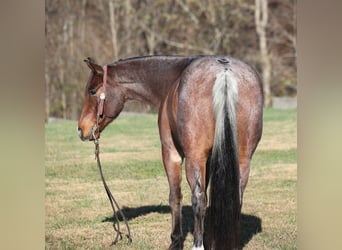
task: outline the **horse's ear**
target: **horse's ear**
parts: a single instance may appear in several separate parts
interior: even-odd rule
[[[103,74],[103,69],[100,65],[96,64],[94,60],[92,58],[89,57],[83,61],[86,62],[88,66],[94,73],[95,74],[99,74],[99,75]]]

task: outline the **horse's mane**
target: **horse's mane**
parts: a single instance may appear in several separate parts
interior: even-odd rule
[[[158,59],[162,59],[179,58],[185,58],[190,56],[178,55],[147,55],[145,56],[137,56],[121,59],[117,60],[113,60],[109,65],[113,65],[117,64],[131,61],[144,60],[152,58]],[[195,55],[197,56],[193,56],[194,58],[203,56],[201,55]]]

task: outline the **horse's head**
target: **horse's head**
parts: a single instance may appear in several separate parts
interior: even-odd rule
[[[117,117],[122,110],[126,99],[125,94],[125,88],[112,80],[111,79],[109,71],[105,88],[103,83],[104,73],[104,69],[90,58],[85,60],[85,61],[91,70],[84,94],[84,102],[81,115],[78,124],[78,131],[79,137],[83,140],[91,140],[98,139],[102,130],[112,121]],[[103,104],[103,112],[98,113],[99,106],[101,98],[100,95],[105,96]],[[108,71],[110,69],[108,65]]]

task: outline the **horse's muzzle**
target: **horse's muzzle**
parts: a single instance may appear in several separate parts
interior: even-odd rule
[[[82,133],[82,129],[78,127],[77,131],[78,135],[81,139],[83,138]]]
[[[84,137],[82,129],[78,127],[77,131],[78,135],[82,141],[87,141],[85,140],[94,141],[96,137],[97,140],[99,137],[100,136],[95,134],[97,134],[96,131],[96,126],[94,126],[86,137],[85,135]]]

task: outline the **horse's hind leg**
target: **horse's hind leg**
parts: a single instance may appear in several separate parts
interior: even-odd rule
[[[172,218],[172,225],[171,238],[172,242],[169,249],[183,249],[183,240],[181,210],[181,202],[182,198],[181,189],[181,166],[182,160],[175,148],[172,146],[162,145],[162,151],[163,161],[166,172],[168,179],[170,191],[169,196],[169,202],[171,210]]]
[[[172,219],[171,244],[169,249],[183,249],[183,244],[184,242],[182,228],[181,205],[182,196],[181,191],[181,179],[182,175],[181,170],[182,158],[179,154],[174,144],[169,123],[168,117],[162,108],[159,117],[159,128],[160,136],[162,147],[162,156],[163,162],[167,176],[170,190],[169,197],[169,202],[171,210]]]
[[[204,223],[204,219],[206,211],[207,200],[206,193],[206,180],[205,176],[206,168],[206,161],[207,161],[206,157],[202,157],[196,158],[186,157],[186,172],[187,180],[191,189],[192,195],[191,201],[194,214],[194,242],[193,249],[204,249],[203,243]]]
[[[241,207],[243,202],[243,195],[248,182],[250,172],[250,168],[251,160],[262,134],[262,108],[257,112],[255,111],[251,114],[243,116],[243,115],[238,116],[238,124],[248,124],[248,127],[240,126],[238,127],[239,153],[239,159],[240,181]],[[249,108],[241,104],[240,106],[241,110],[240,113],[244,114],[248,113]]]

